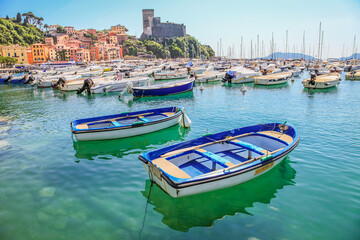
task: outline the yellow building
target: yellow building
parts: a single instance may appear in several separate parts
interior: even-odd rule
[[[53,45],[52,47],[49,47],[49,59],[52,61],[57,61],[57,58],[56,49]]]
[[[0,46],[0,55],[5,57],[9,57],[17,59],[17,63],[29,63],[28,60],[27,51],[26,47],[15,44],[17,45]]]
[[[109,36],[109,43],[112,44],[117,44],[118,43],[118,39],[116,35],[113,35]]]
[[[43,63],[48,61],[48,49],[46,45],[41,43],[35,43],[37,44],[32,44],[31,47],[32,59],[34,64]]]
[[[122,26],[119,24],[115,26],[111,26],[111,31],[115,32],[117,34],[125,34],[125,28],[126,30],[125,26]]]

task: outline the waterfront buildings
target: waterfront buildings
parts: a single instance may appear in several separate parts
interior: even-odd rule
[[[34,64],[38,64],[43,63],[48,61],[48,54],[49,56],[48,47],[44,44],[40,43],[36,43],[31,45],[32,60]]]
[[[9,57],[17,59],[17,62],[20,63],[29,63],[28,60],[27,48],[23,46],[16,44],[17,45],[0,46],[0,56]]]

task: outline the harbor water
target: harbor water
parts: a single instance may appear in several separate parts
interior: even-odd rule
[[[304,90],[301,81],[309,74],[305,72],[293,82],[276,86],[256,86],[247,83],[247,91],[243,94],[240,90],[242,85],[204,84],[204,90],[200,92],[198,84],[193,91],[174,96],[145,98],[134,101],[128,95],[122,100],[117,99],[117,94],[79,95],[48,89],[39,89],[21,84],[0,84],[0,240],[30,240],[85,239],[89,240],[136,239],[346,239],[360,239],[360,82],[343,80],[338,87],[322,90]],[[227,189],[176,199],[169,196],[156,185],[152,186],[147,174],[138,158],[139,154],[203,135],[240,127],[277,121],[293,123],[301,135],[300,144],[281,164],[269,172],[249,182]],[[70,120],[166,106],[184,106],[192,124],[190,130],[176,126],[151,134],[124,139],[92,142],[74,142],[70,130]]]

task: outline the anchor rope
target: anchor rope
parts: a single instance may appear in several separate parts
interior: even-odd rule
[[[141,237],[145,224],[145,222],[147,214],[147,210],[149,202],[150,196],[154,181],[153,180],[152,173],[150,170],[149,172],[151,176],[150,177],[151,183],[149,193],[147,199],[145,210],[144,218],[143,219],[142,226],[139,233],[139,240],[141,239]]]

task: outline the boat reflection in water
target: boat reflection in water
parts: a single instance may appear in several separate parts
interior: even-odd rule
[[[161,96],[146,97],[138,98],[134,98],[134,101],[138,102],[149,101],[159,101],[165,100],[167,101],[172,100],[189,99],[194,99],[194,95],[193,91],[190,91],[186,92],[177,94]]]
[[[75,141],[73,143],[73,147],[75,151],[75,157],[78,159],[83,159],[94,160],[95,157],[100,157],[103,159],[111,159],[105,156],[111,155],[120,158],[129,154],[139,154],[145,150],[153,150],[159,147],[164,145],[173,144],[178,141],[183,141],[190,130],[177,125],[172,127],[159,131],[147,134],[123,139],[96,141],[79,142]]]
[[[209,227],[213,225],[215,220],[220,219],[227,215],[233,215],[240,213],[253,215],[246,210],[253,207],[255,203],[262,203],[266,204],[270,203],[271,199],[276,198],[276,193],[281,189],[288,185],[295,185],[294,179],[297,172],[291,167],[288,156],[283,162],[269,172],[257,178],[245,183],[229,188],[201,194],[180,198],[173,198],[164,192],[154,183],[152,188],[149,203],[154,205],[154,210],[163,215],[162,222],[174,230],[186,232],[193,227]],[[147,180],[142,194],[146,199],[149,193],[151,182]]]

